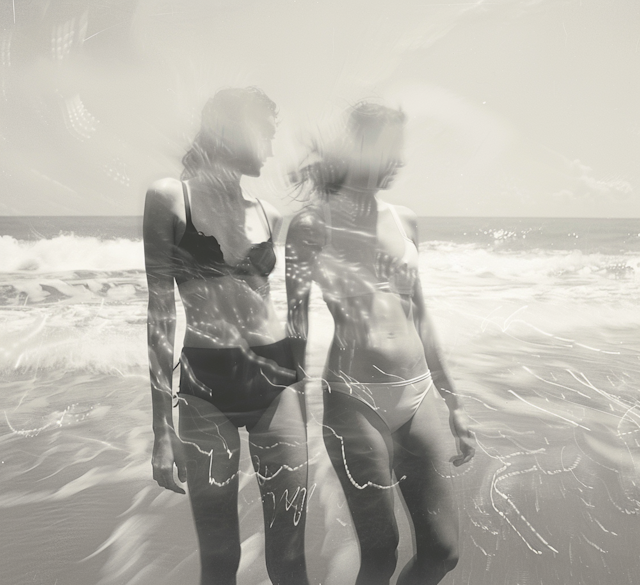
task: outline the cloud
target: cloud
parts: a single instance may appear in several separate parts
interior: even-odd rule
[[[622,200],[630,198],[633,194],[633,188],[630,182],[625,179],[620,177],[600,178],[595,177],[591,168],[577,159],[571,161],[567,161],[567,165],[571,182],[570,186],[563,189],[554,194],[556,197],[573,200],[581,200],[588,199],[597,200],[611,198],[609,199]]]

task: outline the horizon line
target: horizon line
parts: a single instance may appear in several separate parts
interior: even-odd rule
[[[592,219],[619,219],[640,220],[640,216],[625,217],[615,216],[582,216],[560,215],[556,216],[514,215],[436,215],[416,215],[420,218],[441,219]],[[95,214],[85,215],[80,214],[66,215],[4,215],[0,214],[0,219],[4,219],[55,218],[138,218],[142,219],[143,215],[122,214],[100,215]],[[293,217],[296,214],[285,214],[283,218]]]

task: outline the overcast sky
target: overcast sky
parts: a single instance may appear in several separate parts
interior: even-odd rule
[[[179,161],[194,134],[203,102],[220,87],[258,85],[278,104],[280,115],[274,155],[259,180],[245,181],[246,188],[288,212],[295,210],[282,177],[300,156],[302,139],[318,125],[327,124],[350,104],[367,97],[380,98],[407,111],[407,166],[386,198],[413,208],[419,215],[506,216],[640,217],[640,2],[636,0],[491,0],[473,2],[414,0],[6,0],[1,3],[0,168],[0,215],[140,214],[147,185],[155,179],[180,174]]]

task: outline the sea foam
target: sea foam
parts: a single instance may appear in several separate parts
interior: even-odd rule
[[[72,235],[63,235],[49,239],[31,241],[17,240],[13,236],[0,236],[0,272],[41,272],[52,273],[66,271],[88,270],[97,271],[140,270],[144,268],[142,241],[121,238],[117,239],[100,239],[93,237],[80,237]]]

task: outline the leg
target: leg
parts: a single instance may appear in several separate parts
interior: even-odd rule
[[[398,580],[398,585],[434,585],[440,582],[444,575],[456,566],[458,558],[458,522],[449,481],[437,473],[434,462],[446,459],[442,446],[441,430],[437,409],[445,406],[433,387],[422,402],[414,416],[394,434],[395,448],[395,462],[394,467],[397,477],[404,477],[399,485],[413,523],[415,534],[416,554],[403,570]]]
[[[368,405],[353,397],[335,391],[325,393],[324,438],[328,453],[343,488],[352,517],[360,546],[361,566],[355,585],[388,585],[397,563],[398,530],[394,513],[391,464],[392,444],[390,433],[384,422]]]
[[[307,502],[307,440],[303,406],[302,383],[287,388],[277,396],[254,427],[250,429],[249,439],[250,449],[261,492],[265,524],[265,560],[270,579],[274,585],[308,585],[304,549],[304,537]]]
[[[188,460],[187,477],[191,505],[198,536],[201,561],[201,585],[235,585],[240,558],[240,543],[237,507],[238,495],[238,471],[240,448],[238,429],[213,405],[197,397],[183,395],[180,405],[180,437],[184,444]]]

